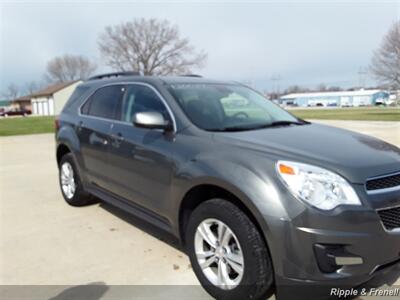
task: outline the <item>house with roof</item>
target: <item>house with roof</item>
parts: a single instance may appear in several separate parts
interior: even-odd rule
[[[41,90],[30,95],[30,100],[32,107],[32,115],[59,115],[63,107],[73,92],[76,86],[82,82],[79,80],[76,81],[73,81],[61,83],[57,83],[49,86]]]
[[[27,110],[32,111],[31,99],[30,95],[26,95],[17,98],[11,101],[10,108],[12,110]]]

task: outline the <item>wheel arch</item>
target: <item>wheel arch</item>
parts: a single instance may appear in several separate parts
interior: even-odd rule
[[[56,142],[57,144],[56,148],[56,152],[57,162],[59,163],[62,156],[68,153],[72,153],[77,163],[81,164],[80,149],[80,142],[78,136],[70,124],[66,124],[60,128],[60,129],[56,134]]]
[[[80,141],[76,133],[73,128],[70,124],[66,124],[63,126],[61,126],[60,130],[56,134],[56,155],[57,165],[59,166],[61,159],[65,154],[70,153],[72,154],[76,167],[83,185],[86,185],[88,181],[86,175],[84,162],[81,153]]]
[[[59,165],[61,160],[63,156],[69,153],[71,153],[71,149],[65,144],[64,143],[60,143],[57,147],[56,153],[57,165]]]
[[[179,236],[183,246],[185,243],[185,229],[191,214],[201,203],[214,198],[220,198],[231,202],[241,209],[255,225],[261,234],[267,246],[268,244],[266,234],[267,225],[262,219],[261,214],[257,212],[257,208],[250,201],[242,192],[232,189],[225,185],[220,185],[213,183],[200,183],[191,187],[184,195],[180,204],[179,209],[178,225],[179,227]]]

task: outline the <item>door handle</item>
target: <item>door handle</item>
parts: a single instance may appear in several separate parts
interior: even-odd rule
[[[119,148],[120,147],[122,142],[123,142],[124,138],[121,133],[117,133],[119,134],[115,134],[111,135],[111,145],[116,148]]]
[[[118,142],[120,142],[124,141],[124,138],[121,133],[118,133],[114,135],[111,135],[111,138]]]
[[[121,133],[119,133],[111,135],[111,145],[114,147],[119,148],[124,140],[124,138]]]

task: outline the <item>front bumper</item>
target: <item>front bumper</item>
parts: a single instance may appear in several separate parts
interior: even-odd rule
[[[393,264],[388,265],[388,266],[377,271],[366,279],[368,280],[357,285],[349,284],[348,280],[336,280],[323,282],[317,281],[305,281],[286,278],[277,278],[279,285],[277,285],[277,291],[276,300],[292,300],[305,299],[309,300],[318,299],[351,299],[360,296],[363,292],[368,294],[371,288],[379,287],[385,284],[391,285],[400,277],[400,261],[398,261]],[[343,297],[345,296],[338,297],[339,290],[340,291],[348,292],[348,297]]]
[[[364,204],[363,206],[357,206],[339,207],[330,212],[322,212],[309,207],[302,209],[292,203],[300,202],[294,198],[289,200],[292,204],[289,209],[287,218],[274,218],[271,222],[271,216],[267,216],[270,233],[268,239],[275,272],[275,280],[278,299],[303,299],[323,299],[329,296],[331,288],[341,287],[346,288],[359,287],[367,284],[376,287],[397,279],[400,274],[400,230],[388,231],[384,227],[376,210],[388,206],[389,202],[394,206],[400,205],[400,194],[389,194],[382,198],[390,201],[378,201],[376,197],[382,197],[382,195],[371,196],[363,193],[362,187],[359,187],[358,193]],[[315,250],[315,245],[333,245],[342,247],[347,255],[362,258],[362,263],[351,265],[343,265],[331,272],[321,269]],[[301,291],[305,292],[307,296],[299,297]]]

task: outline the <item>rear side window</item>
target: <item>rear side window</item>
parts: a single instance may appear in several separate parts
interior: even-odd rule
[[[95,92],[81,108],[81,113],[87,115],[109,119],[115,119],[116,111],[119,104],[125,91],[124,86],[120,85],[114,85],[110,86],[101,88]]]
[[[78,101],[85,92],[88,91],[89,87],[83,86],[78,86],[74,91],[68,100],[63,109],[63,111],[72,111],[73,109],[74,106],[76,112],[77,103]]]

